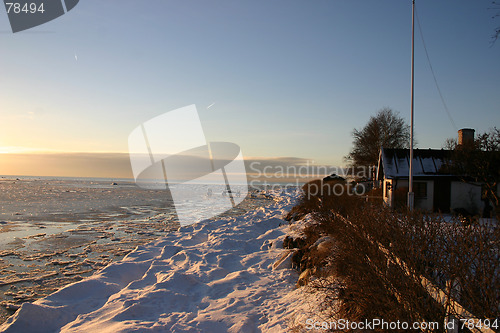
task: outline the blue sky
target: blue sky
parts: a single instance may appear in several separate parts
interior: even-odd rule
[[[196,103],[208,141],[227,141],[239,144],[245,157],[299,157],[323,164],[340,165],[351,147],[353,128],[361,128],[376,111],[384,107],[391,107],[409,121],[410,109],[410,70],[411,0],[232,1],[168,1],[84,0],[61,18],[24,32],[12,34],[5,12],[0,13],[0,151],[18,152],[27,150],[73,152],[126,152],[128,134],[142,122],[168,111]],[[419,148],[440,148],[446,138],[455,136],[458,128],[470,127],[482,132],[500,124],[500,41],[491,46],[491,36],[500,19],[492,20],[491,0],[417,0],[417,9],[429,53],[441,90],[457,128],[453,126],[445,112],[427,62],[420,36],[416,35],[415,130]]]

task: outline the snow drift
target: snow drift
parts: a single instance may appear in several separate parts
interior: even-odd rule
[[[0,329],[6,332],[128,332],[135,331],[178,332],[281,332],[286,330],[299,298],[292,296],[297,275],[285,262],[278,260],[283,256],[282,241],[289,227],[281,218],[295,201],[293,196],[282,194],[267,206],[247,213],[241,216],[209,220],[183,227],[166,237],[136,249],[119,262],[113,263],[89,278],[66,287],[45,298],[32,303],[25,303]]]

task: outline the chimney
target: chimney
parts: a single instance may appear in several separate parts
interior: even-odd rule
[[[475,129],[465,128],[464,129],[460,129],[458,132],[458,145],[470,145],[474,143],[474,139]]]

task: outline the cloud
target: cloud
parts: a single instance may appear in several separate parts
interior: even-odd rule
[[[133,178],[129,157],[129,153],[55,153],[51,152],[45,153],[40,152],[28,153],[12,153],[0,154],[0,174],[5,175],[47,176],[60,177],[127,178]],[[258,182],[297,182],[302,183],[314,179],[318,179],[335,172],[341,174],[341,169],[336,167],[316,164],[312,160],[296,157],[279,157],[275,158],[257,157],[251,157],[244,160],[248,180]],[[186,179],[192,179],[199,171],[196,166],[197,161],[196,157],[190,157],[189,161],[193,164],[193,168],[185,168]],[[213,163],[219,166],[228,164],[229,160],[218,160]],[[185,165],[185,160],[179,160]]]
[[[127,153],[11,153],[11,154],[0,154],[0,174],[7,175],[51,176],[58,177],[79,177],[132,178],[130,166],[129,158]]]
[[[262,182],[298,183],[304,183],[314,179],[322,178],[333,173],[342,174],[342,168],[328,165],[315,164],[314,160],[296,157],[279,157],[277,158],[245,158],[245,164],[249,181]]]

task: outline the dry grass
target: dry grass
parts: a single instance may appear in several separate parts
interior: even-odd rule
[[[370,320],[374,318],[382,318],[387,321],[433,321],[443,323],[446,315],[444,307],[436,302],[420,284],[420,277],[424,276],[447,293],[478,318],[500,318],[500,260],[499,255],[500,229],[481,226],[475,221],[467,227],[456,221],[445,221],[439,216],[428,216],[419,212],[393,211],[357,196],[328,194],[312,195],[312,183],[304,188],[309,191],[287,217],[297,219],[310,213],[318,223],[306,227],[302,249],[300,270],[310,269],[315,277],[309,285],[326,293],[325,306],[330,309],[330,318],[345,318],[351,320]],[[329,251],[319,253],[317,247],[313,246],[319,237],[329,236],[334,240]],[[407,265],[407,270],[397,263],[401,260]],[[390,255],[386,255],[382,248],[389,249]],[[446,287],[451,283],[457,287],[451,289]],[[315,186],[325,185],[317,182]]]
[[[384,203],[383,196],[383,190],[380,186],[379,188],[374,188],[370,190],[370,191],[366,193],[367,199],[368,202],[381,205]]]

